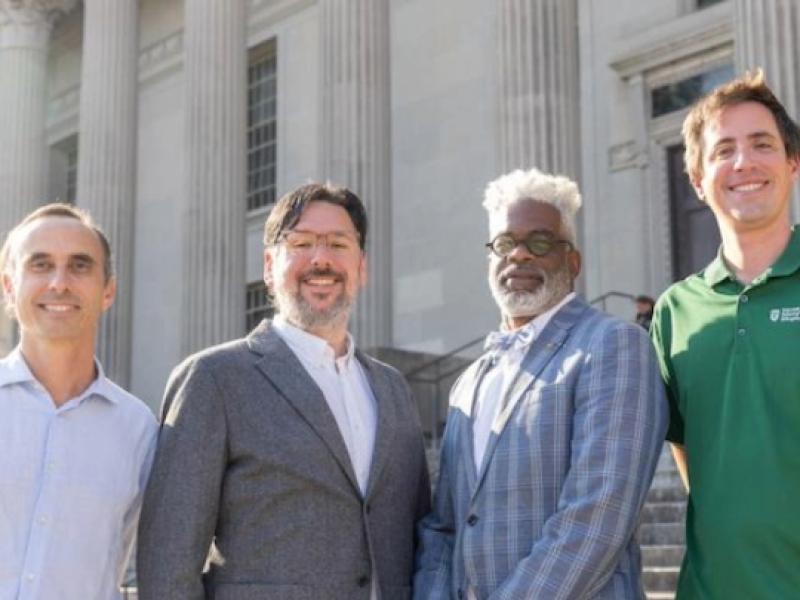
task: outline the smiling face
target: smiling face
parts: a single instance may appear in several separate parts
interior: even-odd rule
[[[113,302],[116,287],[113,279],[106,281],[104,270],[104,252],[97,234],[77,219],[59,216],[47,216],[31,222],[15,233],[10,250],[9,270],[3,276],[3,289],[7,305],[20,324],[20,342],[23,349],[30,344],[48,344],[65,342],[93,347],[100,316]]]
[[[489,282],[492,293],[508,326],[513,329],[518,328],[555,305],[573,289],[573,282],[580,271],[580,253],[565,244],[555,244],[551,252],[543,257],[534,256],[523,244],[519,244],[504,258],[490,254]],[[522,200],[490,213],[490,236],[492,240],[501,233],[507,233],[520,240],[535,232],[554,239],[563,239],[562,223],[559,211],[551,205],[531,200]]]
[[[798,166],[796,161],[787,157],[784,144],[772,113],[759,102],[743,102],[722,109],[703,131],[702,176],[693,183],[699,197],[706,202],[714,213],[721,231],[742,232],[758,230],[768,231],[777,224],[789,227],[789,203],[792,187],[797,178]]]
[[[288,321],[305,330],[313,332],[322,328],[346,329],[347,321],[359,288],[365,284],[367,272],[366,258],[358,243],[358,234],[346,210],[336,205],[321,200],[309,204],[294,227],[286,233],[278,244],[266,248],[264,254],[264,281],[273,293],[278,310]]]

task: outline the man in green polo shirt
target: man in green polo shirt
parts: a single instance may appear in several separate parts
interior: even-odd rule
[[[800,598],[800,337],[800,232],[790,224],[790,199],[800,160],[800,130],[767,86],[760,71],[719,87],[693,107],[683,124],[686,170],[699,197],[714,213],[723,242],[717,257],[702,271],[671,286],[657,302],[651,330],[670,399],[671,424],[667,435],[679,470],[689,492],[686,533],[687,550],[678,585],[678,600],[784,600]]]

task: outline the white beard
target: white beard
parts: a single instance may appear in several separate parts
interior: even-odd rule
[[[545,312],[554,306],[572,291],[573,283],[571,274],[566,261],[559,270],[552,274],[540,269],[539,274],[543,277],[543,282],[535,291],[515,290],[507,290],[499,283],[499,271],[491,267],[488,279],[491,291],[496,303],[504,316],[517,318],[522,317],[536,316]],[[499,268],[499,263],[495,266]]]

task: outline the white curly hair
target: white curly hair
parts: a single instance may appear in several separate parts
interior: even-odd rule
[[[577,243],[575,217],[581,206],[582,200],[577,184],[567,177],[547,174],[533,168],[526,171],[517,169],[496,179],[488,184],[485,191],[483,205],[490,215],[520,201],[534,201],[552,205],[560,212],[563,234],[573,245]]]

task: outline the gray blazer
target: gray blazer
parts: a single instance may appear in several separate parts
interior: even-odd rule
[[[137,564],[140,600],[187,600],[204,598],[218,600],[367,600],[376,577],[381,600],[409,599],[415,546],[414,523],[430,509],[430,491],[419,419],[407,384],[396,370],[358,352],[376,399],[379,418],[367,494],[362,496],[342,437],[320,389],[266,320],[246,338],[205,350],[185,360],[172,374],[165,394],[159,443],[140,522]]]

